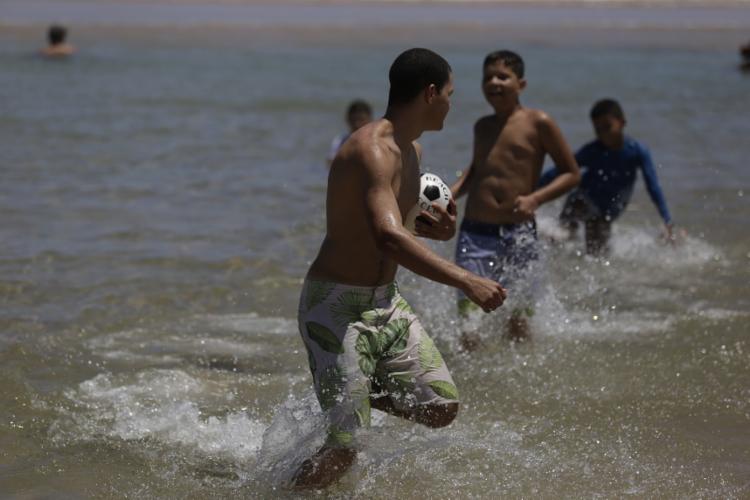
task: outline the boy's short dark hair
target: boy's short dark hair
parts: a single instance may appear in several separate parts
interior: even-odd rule
[[[48,30],[48,38],[49,44],[54,45],[60,44],[64,42],[67,34],[67,30],[65,27],[58,25],[51,25]]]
[[[363,113],[368,115],[372,115],[372,109],[369,103],[361,99],[357,99],[352,101],[349,105],[347,109],[346,115],[350,116],[354,114]]]
[[[394,61],[389,72],[390,87],[388,101],[388,106],[401,105],[411,102],[423,89],[432,84],[436,86],[437,90],[441,91],[450,78],[451,68],[445,59],[431,50],[422,48],[412,48],[400,54]]]
[[[591,109],[590,113],[590,117],[592,120],[604,116],[612,116],[620,120],[625,121],[625,116],[622,108],[616,99],[606,98],[596,102]]]
[[[510,50],[500,50],[489,53],[484,59],[483,68],[486,68],[487,66],[496,62],[501,62],[513,71],[519,79],[524,78],[525,68],[524,61],[520,55]]]

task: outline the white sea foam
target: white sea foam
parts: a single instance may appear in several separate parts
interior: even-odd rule
[[[239,358],[252,358],[269,352],[273,347],[266,342],[266,336],[288,335],[297,334],[297,323],[290,319],[274,317],[261,317],[254,313],[248,314],[216,315],[200,315],[172,324],[156,324],[151,327],[141,327],[119,332],[106,334],[89,339],[85,344],[95,354],[109,360],[155,364],[175,364],[197,355]]]
[[[65,394],[74,407],[54,424],[51,431],[54,439],[68,441],[106,439],[120,439],[128,441],[148,439],[169,447],[185,447],[204,455],[221,456],[234,460],[243,461],[253,458],[260,446],[265,425],[249,416],[243,411],[230,413],[223,416],[206,416],[198,404],[204,394],[211,390],[210,383],[196,378],[180,370],[147,370],[136,375],[135,379],[107,374],[101,374],[80,384],[76,389],[68,390]]]

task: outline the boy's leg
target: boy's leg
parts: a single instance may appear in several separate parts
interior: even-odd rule
[[[533,220],[524,223],[506,226],[502,229],[497,250],[498,259],[501,263],[497,270],[497,280],[509,287],[512,291],[513,308],[509,319],[506,325],[505,336],[509,340],[520,342],[527,340],[531,334],[529,320],[534,313],[534,304],[539,286],[538,266],[539,258],[539,252],[536,228],[536,224]]]
[[[531,333],[528,319],[524,311],[517,309],[512,312],[510,317],[506,326],[506,339],[516,342],[523,342],[529,339]]]
[[[442,356],[405,300],[399,298],[400,304],[388,324],[396,325],[386,337],[387,346],[374,374],[373,391],[371,406],[387,413],[434,428],[448,426],[454,419],[459,409],[458,392]],[[390,329],[388,325],[382,330]]]
[[[458,412],[459,407],[459,403],[435,404],[426,404],[417,406],[411,409],[403,410],[398,408],[389,395],[386,395],[371,399],[371,407],[389,414],[433,428],[439,428],[449,425],[455,418]]]
[[[494,273],[497,266],[497,258],[495,250],[497,243],[497,235],[479,234],[466,230],[462,227],[457,239],[455,262],[460,267],[480,276],[495,279]],[[457,302],[460,330],[460,343],[463,350],[471,352],[478,349],[481,345],[481,338],[478,331],[479,325],[484,314],[480,307],[467,298],[462,292],[458,291],[458,298]]]
[[[335,482],[342,477],[355,461],[357,451],[352,448],[340,448],[323,446],[314,456],[304,462],[300,467],[295,475],[293,482],[295,489],[319,489],[324,488]]]
[[[302,464],[293,479],[295,488],[323,488],[339,479],[353,463],[357,453],[353,446],[354,431],[361,426],[368,426],[370,422],[369,379],[362,371],[356,344],[362,322],[357,320],[370,308],[372,293],[357,288],[321,282],[307,281],[304,286],[299,311],[299,329],[306,348],[318,400],[329,421],[328,437],[325,444],[317,453]]]
[[[478,330],[483,313],[480,307],[472,302],[468,298],[461,296],[458,301],[459,320],[461,325],[459,341],[462,349],[467,352],[471,352],[480,348],[482,344],[482,340]]]
[[[601,217],[593,217],[586,220],[586,251],[588,255],[600,256],[608,253],[608,245],[611,234],[611,222]]]
[[[585,218],[586,208],[585,202],[573,191],[566,199],[559,216],[559,222],[562,227],[568,231],[568,238],[571,239],[575,237],[579,228],[579,222]]]

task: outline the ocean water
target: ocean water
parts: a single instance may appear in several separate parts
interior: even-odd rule
[[[336,30],[294,32],[207,25],[152,28],[86,26],[73,31],[80,52],[69,61],[45,61],[33,56],[41,31],[39,13],[0,32],[0,495],[4,498],[294,498],[286,484],[295,467],[321,442],[323,429],[295,319],[300,284],[324,234],[325,157],[331,138],[343,130],[343,111],[350,98],[364,97],[383,113],[389,64],[402,49],[421,44],[443,53],[454,69],[456,92],[444,131],[423,136],[424,168],[449,179],[468,162],[473,121],[489,110],[478,89],[483,54],[499,47],[516,48],[527,60],[525,104],[545,110],[556,119],[574,149],[592,137],[587,112],[595,99],[612,95],[624,104],[630,134],[650,145],[672,214],[687,234],[676,249],[659,243],[659,219],[639,179],[634,202],[615,227],[611,256],[597,261],[581,254],[582,241],[545,246],[544,290],[530,343],[511,345],[501,339],[502,310],[482,321],[486,349],[470,356],[458,353],[453,291],[402,270],[399,277],[403,290],[444,354],[462,395],[463,409],[452,427],[432,431],[374,411],[373,426],[364,432],[357,464],[336,487],[310,497],[557,498],[595,497],[746,498],[750,495],[750,207],[749,77],[736,70],[740,31],[691,31],[680,26],[660,34],[637,29],[568,38],[565,30],[523,36],[492,29],[382,32],[375,25],[353,37]],[[559,202],[539,210],[541,232],[554,235]],[[452,255],[452,243],[430,245],[444,256]],[[702,48],[695,37],[714,40]]]

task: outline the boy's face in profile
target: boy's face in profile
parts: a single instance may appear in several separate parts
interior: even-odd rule
[[[618,117],[611,115],[602,115],[592,119],[592,122],[596,136],[608,149],[615,149],[621,146],[624,133],[625,121]]]
[[[519,79],[513,70],[501,61],[497,61],[487,65],[483,69],[482,90],[486,99],[491,106],[496,109],[503,108],[516,103],[521,92],[526,85],[525,79]]]
[[[357,130],[371,121],[372,121],[372,116],[366,112],[361,111],[357,112],[353,112],[347,116],[347,122],[350,128],[350,131],[353,132]]]
[[[427,126],[426,130],[442,130],[443,128],[445,119],[450,109],[450,98],[454,91],[453,78],[450,73],[449,78],[440,91],[436,93],[430,105]]]

